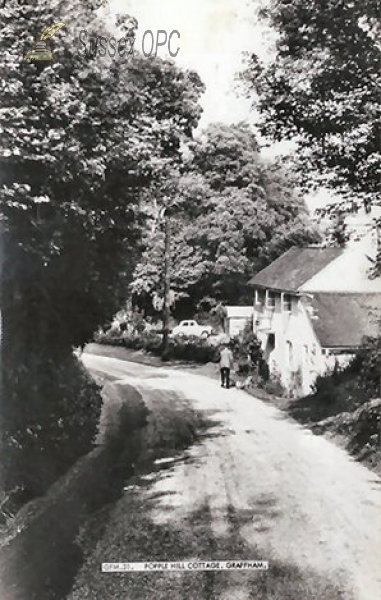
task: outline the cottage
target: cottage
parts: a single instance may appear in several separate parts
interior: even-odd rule
[[[303,395],[310,392],[318,375],[326,372],[337,364],[343,365],[348,362],[360,345],[364,336],[378,333],[381,314],[381,278],[370,280],[367,275],[367,269],[370,264],[366,254],[360,251],[365,246],[354,245],[347,249],[314,247],[292,248],[251,279],[249,284],[254,290],[253,328],[261,343],[271,374],[278,374],[284,387],[295,395]]]

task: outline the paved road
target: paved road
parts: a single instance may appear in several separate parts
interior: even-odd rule
[[[171,392],[189,400],[194,408],[203,412],[213,422],[209,433],[187,451],[186,459],[175,462],[172,467],[156,474],[149,484],[131,492],[130,505],[138,507],[151,500],[149,515],[149,531],[175,531],[176,544],[184,534],[190,544],[188,553],[215,554],[214,558],[224,560],[240,558],[269,560],[285,578],[302,575],[301,589],[288,596],[271,592],[272,572],[262,575],[262,584],[268,586],[262,596],[256,595],[258,583],[243,573],[218,581],[209,579],[199,597],[243,600],[256,597],[271,598],[297,598],[375,600],[381,599],[381,480],[373,473],[353,460],[343,451],[322,437],[317,437],[288,418],[275,408],[238,390],[222,390],[216,381],[186,372],[164,368],[158,369],[109,358],[85,354],[82,361],[91,369],[111,375],[132,385],[144,396]],[[170,598],[193,598],[192,594],[176,592],[185,583],[178,574],[173,578]],[[124,593],[123,598],[150,597],[148,591],[135,593]],[[155,598],[166,597],[160,594],[161,579],[156,579]],[[136,531],[134,541],[126,539],[125,561],[129,559],[128,547],[136,542]],[[195,540],[197,528],[199,540],[208,540],[208,549]],[[121,535],[128,537],[132,524],[131,520]],[[106,535],[103,541],[105,553],[110,541]],[[114,598],[110,591],[104,598]]]

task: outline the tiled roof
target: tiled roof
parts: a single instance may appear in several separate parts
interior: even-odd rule
[[[381,305],[381,294],[314,293],[311,297],[303,299],[304,304],[311,307],[310,312],[311,322],[322,347],[329,348],[357,348],[365,335],[376,335],[380,333]]]
[[[295,247],[290,249],[264,269],[257,274],[249,281],[249,285],[253,286],[264,287],[271,289],[289,291],[296,291],[303,285],[330,263],[341,255],[343,251],[341,248],[325,248],[313,247],[299,248]]]

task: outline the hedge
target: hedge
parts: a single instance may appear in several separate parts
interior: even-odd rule
[[[219,358],[219,350],[209,344],[207,340],[201,339],[197,337],[180,338],[174,337],[169,339],[166,351],[162,354],[162,336],[155,333],[144,333],[139,335],[135,335],[124,333],[121,335],[111,331],[98,334],[94,340],[98,343],[124,347],[135,350],[143,350],[156,356],[161,356],[163,361],[176,360],[180,360],[205,364],[209,362],[216,362]]]
[[[7,392],[6,401],[2,402],[2,428],[0,434],[0,446],[2,454],[1,471],[2,482],[8,490],[18,486],[24,490],[23,499],[25,501],[41,494],[80,457],[92,449],[98,426],[102,402],[99,388],[79,362],[73,355],[56,357],[36,355],[25,357],[23,364],[14,369],[9,368],[5,383]]]

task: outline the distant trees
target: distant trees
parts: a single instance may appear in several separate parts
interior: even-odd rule
[[[247,279],[294,244],[304,244],[317,241],[319,237],[309,223],[306,207],[280,164],[267,163],[260,156],[256,139],[248,126],[211,124],[196,141],[189,143],[186,163],[182,168],[174,200],[176,205],[171,218],[171,285],[176,299],[174,310],[179,317],[186,316],[202,304],[205,309],[205,298],[209,298],[209,307],[217,305],[219,301],[230,302],[251,301],[247,295]],[[148,309],[152,306],[152,295],[162,288],[163,272],[164,231],[159,221],[153,233],[147,236],[145,250],[135,272],[133,290],[137,302]]]
[[[1,401],[2,441],[6,457],[16,456],[18,467],[8,468],[6,476],[22,477],[35,492],[41,489],[36,472],[42,455],[50,455],[53,472],[55,458],[65,455],[59,441],[84,438],[82,449],[87,447],[94,434],[101,401],[90,384],[84,385],[85,376],[73,365],[72,348],[89,340],[94,330],[110,318],[126,298],[128,286],[140,250],[143,219],[140,209],[141,194],[154,180],[162,162],[178,159],[183,138],[190,137],[200,115],[199,96],[203,88],[197,74],[180,70],[168,62],[139,56],[113,59],[84,57],[77,51],[73,31],[79,28],[76,21],[99,34],[105,26],[94,11],[100,4],[80,0],[43,2],[37,5],[10,1],[0,9],[2,32],[0,43],[1,109],[0,164],[0,205],[4,252],[1,288],[1,306],[3,326],[2,368],[3,386]],[[55,54],[54,63],[26,63],[21,60],[44,27],[60,20],[68,26],[48,42]],[[122,22],[123,29],[136,26],[136,21]],[[76,454],[75,447],[66,461]]]

